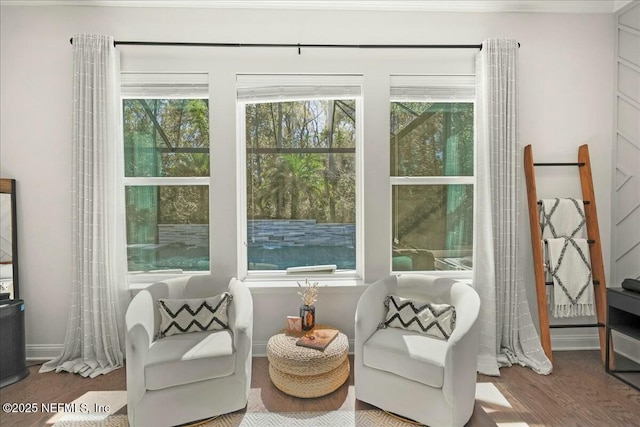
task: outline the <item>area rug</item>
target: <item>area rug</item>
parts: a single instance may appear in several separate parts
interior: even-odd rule
[[[197,427],[415,427],[415,424],[410,424],[379,410],[361,410],[355,411],[309,412],[285,413],[236,413],[224,415],[200,425]],[[88,419],[62,420],[55,423],[52,427],[130,427],[126,415],[114,415],[101,419]]]
[[[416,427],[416,423],[409,423],[383,411],[374,409],[358,410],[341,410],[318,412],[238,412],[224,415],[198,425],[197,427]],[[55,427],[129,427],[127,416],[122,414],[122,410],[126,404],[126,391],[108,391],[102,392],[94,391],[86,393],[72,403],[77,409],[81,404],[91,408],[109,408],[108,412],[95,411],[87,413],[81,412],[58,413],[46,424]],[[511,408],[510,403],[493,383],[478,383],[476,389],[476,404],[480,406],[485,413],[491,413],[500,410]],[[509,427],[526,426],[526,423],[516,423]]]

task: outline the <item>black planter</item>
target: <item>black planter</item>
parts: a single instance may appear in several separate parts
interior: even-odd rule
[[[302,329],[306,331],[310,330],[314,327],[315,323],[315,306],[303,305],[300,308],[300,316],[302,320]]]

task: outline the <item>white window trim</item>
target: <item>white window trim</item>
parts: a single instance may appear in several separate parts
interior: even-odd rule
[[[274,86],[307,86],[337,85],[360,86],[360,95],[351,95],[331,96],[330,99],[351,99],[356,103],[355,121],[356,147],[356,212],[355,216],[356,234],[356,266],[355,270],[337,271],[330,273],[288,274],[283,270],[272,271],[262,270],[248,270],[247,261],[248,256],[246,174],[246,105],[263,102],[279,102],[316,99],[329,99],[322,95],[304,96],[294,93],[277,95],[270,100],[264,98],[254,99],[248,95],[246,99],[237,99],[236,122],[238,175],[237,180],[238,186],[237,197],[238,221],[237,225],[239,242],[238,257],[238,278],[253,287],[290,285],[296,282],[307,279],[328,286],[353,286],[362,285],[364,273],[364,247],[363,176],[363,126],[362,75],[269,75],[265,76],[253,75],[238,75],[238,88],[244,89],[246,95],[249,87],[265,85]]]

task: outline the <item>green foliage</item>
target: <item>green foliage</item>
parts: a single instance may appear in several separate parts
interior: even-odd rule
[[[473,103],[393,102],[391,106],[391,176],[429,177],[452,176],[473,176],[474,153],[473,146],[474,118]],[[393,211],[393,237],[395,246],[401,248],[419,248],[431,250],[466,250],[472,247],[473,187],[469,185],[430,185],[426,186],[394,186],[392,195]]]
[[[178,177],[189,176],[209,176],[209,122],[208,101],[201,99],[125,99],[123,103],[125,166],[125,176],[133,177],[156,176]]]
[[[309,211],[320,196],[322,191],[322,172],[324,165],[319,155],[311,154],[286,154],[279,157],[273,162],[266,165],[261,186],[257,190],[259,203],[263,206],[275,206],[275,216],[281,218],[288,211],[288,217],[292,219],[300,219],[299,211],[304,210]]]
[[[472,103],[392,102],[391,107],[391,176],[472,176],[474,155],[473,144],[473,125],[474,115]]]
[[[246,106],[247,187],[248,213],[249,219],[315,219],[320,222],[354,223],[355,218],[355,125],[352,112],[355,108],[355,101],[341,101],[310,100],[293,102],[250,104]],[[335,149],[352,149],[347,152],[331,152]]]
[[[123,103],[123,124],[125,168],[125,177],[187,177],[210,176],[209,136],[209,118],[208,101],[201,99],[125,99]],[[209,198],[207,186],[144,186],[142,187],[129,187],[126,192],[127,212],[127,242],[132,243],[157,243],[157,224],[209,224]]]
[[[354,223],[356,202],[355,185],[355,100],[309,100],[301,101],[246,104],[247,212],[249,219],[314,219],[320,222]],[[159,177],[210,176],[208,100],[198,99],[131,99],[123,102],[125,173],[127,177]],[[391,107],[390,164],[392,176],[473,176],[473,103],[392,102]],[[402,189],[394,188],[393,198],[394,235],[405,244],[426,247],[464,247],[470,245],[473,191],[470,186],[432,186],[428,189],[404,185]],[[150,242],[154,237],[153,229],[157,223],[209,224],[209,202],[207,186],[142,187],[127,193],[127,211],[130,243]]]

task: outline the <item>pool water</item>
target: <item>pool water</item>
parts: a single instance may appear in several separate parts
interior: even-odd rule
[[[248,247],[249,270],[284,270],[290,267],[335,264],[338,269],[355,269],[355,248],[340,246],[298,246],[294,247],[282,246],[274,246],[270,247]],[[158,247],[153,244],[128,248],[128,265],[129,271],[143,271],[177,269],[188,271],[210,271],[210,265],[207,247],[193,247],[176,244]]]
[[[328,265],[335,264],[338,269],[355,269],[355,259],[356,257],[355,248],[351,247],[337,246],[306,246],[288,247],[285,246],[281,247],[268,248],[260,247],[248,247],[249,270],[259,270],[263,269],[284,270],[291,267],[318,265]]]

